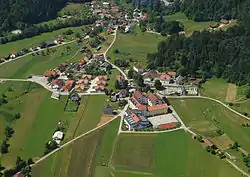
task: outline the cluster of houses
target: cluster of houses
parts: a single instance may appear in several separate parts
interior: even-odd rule
[[[37,52],[41,50],[42,49],[58,45],[58,44],[62,44],[64,40],[65,39],[61,36],[60,35],[57,39],[53,40],[45,41],[44,44],[36,45],[29,48],[25,48],[19,51],[14,51],[7,55],[3,57],[0,57],[0,63],[7,62],[5,61],[11,60],[24,55],[30,52]]]
[[[68,63],[66,62],[61,63],[57,68],[52,70],[48,70],[44,72],[44,76],[47,77],[48,83],[52,89],[58,92],[62,92],[67,93],[74,90],[80,93],[85,92],[102,92],[106,90],[107,83],[108,79],[107,72],[112,69],[112,65],[105,61],[103,55],[91,55],[86,56],[77,62]]]
[[[121,8],[114,2],[94,1],[91,2],[91,6],[93,13],[93,14],[101,18],[95,22],[95,25],[98,26],[107,27],[107,31],[108,33],[112,33],[112,27],[117,26],[121,29],[123,29],[125,33],[127,33],[131,30],[131,26],[136,23],[137,23],[141,20],[147,20],[148,16],[148,14],[146,13],[142,13],[139,9],[135,9],[131,14],[131,12],[127,12],[126,10]]]
[[[168,115],[171,111],[168,104],[167,104],[156,94],[151,93],[147,94],[142,92],[139,90],[135,90],[135,91],[128,101],[130,109],[127,110],[124,116],[124,121],[128,130],[136,130],[149,127],[158,128],[162,128],[166,127],[168,128],[172,128],[176,127],[177,120],[171,118],[169,119]],[[159,121],[156,121],[157,125],[154,123],[156,118]],[[162,117],[164,117],[164,120],[162,120]]]
[[[195,82],[198,80],[193,80],[189,79],[189,82],[186,82],[183,76],[179,75],[178,76],[176,72],[171,71],[164,73],[159,72],[155,70],[150,70],[148,71],[142,67],[138,64],[136,64],[133,68],[135,72],[142,75],[144,82],[144,84],[148,85],[152,87],[154,86],[156,80],[159,80],[164,88],[166,88],[162,91],[160,91],[166,95],[198,95],[198,89],[197,85],[199,85]]]

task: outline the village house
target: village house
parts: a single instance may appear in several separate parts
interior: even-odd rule
[[[147,117],[143,117],[145,116],[135,114],[135,113],[128,110],[125,113],[124,120],[128,129],[131,130],[146,128],[151,126],[150,122],[145,118]]]
[[[176,72],[170,71],[166,73],[172,78],[175,79],[175,78],[177,74]]]
[[[160,75],[157,71],[153,70],[150,70],[150,71],[143,75],[144,82],[146,85],[150,85],[153,86],[155,81],[160,79]]]
[[[64,87],[63,85],[63,90],[64,92],[68,92],[74,87],[75,81],[73,80],[67,80],[65,83]]]
[[[207,147],[211,147],[215,146],[212,142],[208,137],[204,137],[203,140]]]
[[[129,96],[129,94],[128,90],[124,89],[123,89],[119,91],[118,96],[120,98],[125,98]]]
[[[59,131],[57,131],[53,134],[52,138],[59,146],[60,144],[60,143],[64,136],[63,132]]]
[[[170,75],[166,74],[164,74],[164,73],[160,75],[160,81],[162,84],[163,85],[171,84],[170,83],[171,79]]]
[[[61,79],[54,79],[56,80],[52,80],[51,83],[51,88],[54,89],[61,89],[64,85],[64,81]]]
[[[141,91],[137,90],[136,90],[133,95],[132,97],[133,99],[138,101],[140,104],[147,105],[148,103],[148,98],[144,95],[143,95]]]
[[[138,72],[136,73],[140,73],[144,72],[144,70],[139,64],[135,64],[137,65],[134,65],[133,70],[134,68],[134,71]]]
[[[59,75],[58,74],[55,70],[48,70],[44,72],[44,76],[47,77],[51,77],[51,75],[54,79],[55,78]]]
[[[96,92],[101,92],[105,91],[105,86],[101,85],[97,85],[95,88]]]
[[[157,104],[159,105],[149,106],[148,107],[148,114],[146,115],[150,116],[154,116],[163,114],[167,114],[168,112],[168,105],[166,104]]]
[[[92,75],[84,75],[86,74],[82,75],[82,79],[92,80],[90,79],[92,79]]]
[[[163,104],[163,101],[158,95],[150,93],[151,94],[147,94],[146,96],[148,99],[148,105],[151,106],[162,104]]]

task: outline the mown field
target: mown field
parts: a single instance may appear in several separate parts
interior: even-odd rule
[[[228,84],[226,80],[223,79],[214,78],[207,80],[202,86],[201,90],[200,88],[200,93],[202,96],[206,96],[209,97],[214,98],[221,101],[225,101],[226,96],[228,88]]]
[[[46,49],[43,56],[42,52],[39,52],[39,55],[33,54],[35,55],[30,55],[26,57],[15,60],[0,66],[0,77],[3,78],[26,78],[30,76],[31,75],[42,75],[45,71],[49,69],[53,69],[63,62],[71,59],[75,54],[80,47],[77,43],[73,43],[66,46],[62,46],[57,48],[51,49],[50,48],[48,54]]]
[[[211,26],[209,25],[215,24],[217,23],[213,21],[203,22],[196,22],[192,20],[190,20],[186,17],[184,13],[180,12],[176,13],[171,15],[165,16],[165,20],[169,21],[174,20],[179,21],[183,24],[185,33],[188,35],[190,35],[195,31],[199,31],[206,30]]]
[[[211,100],[203,99],[195,98],[197,99],[170,99],[172,105],[178,113],[181,118],[184,122],[186,126],[191,128],[193,131],[205,136],[216,137],[220,136],[215,132],[218,130],[224,131],[227,136],[234,142],[238,142],[242,148],[250,152],[250,127],[244,127],[241,125],[246,123],[250,124],[250,121],[247,120],[233,113],[229,110],[218,103]],[[224,140],[221,140],[223,144]]]
[[[55,40],[59,35],[63,35],[64,32],[70,29],[71,30],[74,32],[74,34],[66,36],[65,36],[68,40],[72,40],[72,37],[75,37],[75,33],[77,33],[77,32],[81,33],[82,32],[81,29],[83,27],[69,27],[71,28],[66,28],[58,30],[51,32],[41,34],[41,35],[30,38],[28,38],[21,40],[16,41],[7,43],[8,44],[1,44],[0,47],[0,57],[5,57],[3,56],[7,55],[12,52],[17,52],[23,49],[23,48],[27,48],[41,44],[42,41],[48,41]]]
[[[9,153],[1,155],[1,164],[8,168],[14,164],[17,156],[20,156],[25,159],[38,157],[42,155],[45,149],[45,143],[49,141],[57,127],[58,122],[61,121],[66,130],[65,141],[96,127],[103,112],[104,104],[104,96],[89,96],[83,97],[81,101],[82,103],[77,112],[65,112],[64,109],[67,97],[62,97],[60,101],[50,99],[51,93],[38,85],[28,82],[8,82],[0,85],[1,94],[4,93],[7,97],[8,103],[0,106],[0,120],[1,124],[0,129],[0,141],[4,140],[4,129],[6,125],[10,125],[15,131],[12,138],[8,142],[9,146]],[[20,112],[21,118],[13,121],[13,115]],[[8,91],[10,87],[13,91]]]
[[[152,52],[156,52],[158,43],[163,40],[167,38],[163,36],[145,32],[143,34],[140,30],[139,27],[135,26],[134,32],[127,34],[123,34],[119,32],[118,32],[116,40],[113,46],[109,52],[108,51],[108,56],[110,57],[112,62],[117,59],[123,59],[128,58],[126,59],[132,58],[134,62],[135,63],[139,63],[143,66],[145,67],[146,65],[147,54]],[[115,49],[119,49],[119,53],[114,53]],[[133,63],[130,64],[133,65]]]
[[[53,176],[58,177],[74,176],[83,177],[106,177],[105,174],[110,175],[110,168],[108,168],[109,161],[112,153],[113,145],[115,141],[119,123],[119,119],[112,122],[103,128],[88,135],[76,141],[70,145],[57,152],[52,156],[34,166],[33,169],[33,177],[49,177]]]
[[[112,161],[113,166],[115,167],[118,173],[118,177],[148,177],[152,176],[157,177],[175,177],[179,176],[206,177],[235,177],[240,175],[237,171],[224,161],[217,158],[206,152],[206,150],[195,140],[191,138],[191,136],[183,131],[178,131],[174,132],[154,135],[146,134],[148,135],[124,134],[120,135],[117,143],[115,152]]]

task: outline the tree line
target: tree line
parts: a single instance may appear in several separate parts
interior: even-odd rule
[[[241,11],[239,25],[230,28],[225,31],[220,31],[210,32],[206,31],[200,32],[195,32],[189,37],[181,35],[173,35],[166,40],[159,43],[157,52],[148,54],[148,68],[155,69],[165,69],[176,70],[180,74],[184,76],[188,75],[194,77],[202,77],[206,78],[214,76],[224,78],[231,82],[241,85],[250,83],[250,32],[250,2],[244,2],[244,6],[239,10]]]
[[[22,29],[27,27],[31,24],[34,24],[49,20],[50,20],[56,17],[58,11],[65,6],[67,2],[80,2],[80,0],[17,0],[19,1],[13,0],[4,1],[6,0],[0,0],[0,31],[8,31],[14,29]],[[82,2],[90,1],[88,0],[84,0]]]

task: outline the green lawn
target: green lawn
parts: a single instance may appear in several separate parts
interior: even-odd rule
[[[246,100],[240,103],[236,103],[231,107],[234,109],[239,112],[243,114],[247,113],[247,116],[250,116],[250,100],[248,100],[250,99]]]
[[[71,44],[52,49],[50,49],[48,54],[48,56],[46,50],[45,52],[45,56],[43,56],[41,52],[37,55],[34,56],[32,55],[13,61],[10,62],[0,66],[0,77],[3,78],[26,78],[31,75],[42,75],[45,71],[49,69],[53,69],[59,65],[61,63],[70,59],[76,52],[81,47],[76,43],[71,43]],[[67,47],[68,45],[71,49],[67,51]]]
[[[171,99],[170,102],[186,125],[199,134],[212,137],[217,136],[216,130],[220,129],[224,131],[228,136],[231,140],[236,141],[240,144],[242,148],[250,152],[250,127],[243,127],[241,124],[246,123],[250,124],[250,122],[245,119],[238,116],[227,109],[218,103],[211,100],[196,98],[198,99]]]
[[[7,97],[8,103],[4,105],[0,106],[0,120],[1,124],[0,129],[0,141],[2,141],[4,137],[4,131],[5,125],[11,125],[15,131],[14,136],[7,142],[10,144],[9,153],[1,156],[1,164],[8,168],[14,164],[17,156],[20,156],[25,159],[42,156],[45,149],[45,143],[50,140],[60,120],[62,122],[67,131],[64,141],[68,141],[78,135],[88,131],[91,129],[95,128],[103,113],[104,103],[104,96],[90,96],[82,97],[82,103],[77,112],[63,112],[67,97],[62,97],[59,101],[50,99],[51,93],[38,85],[28,82],[7,82],[4,84],[0,84],[0,94],[4,93]],[[20,113],[22,117],[18,120],[11,122],[12,117],[17,113]],[[7,91],[10,86],[14,91]],[[28,89],[28,93],[24,94]]]
[[[118,140],[116,152],[113,161],[114,165],[119,167],[119,170],[121,170],[121,166],[124,170],[132,169],[136,172],[140,172],[143,174],[135,174],[131,175],[130,173],[118,173],[117,177],[142,177],[151,176],[149,172],[151,172],[154,177],[175,177],[179,176],[204,177],[226,177],[238,177],[240,174],[228,164],[224,161],[220,160],[216,157],[206,152],[206,151],[196,140],[192,139],[190,135],[185,133],[184,131],[178,131],[174,132],[166,133],[155,135],[131,135],[133,134],[120,135]],[[141,167],[144,163],[148,166],[149,161],[151,168],[148,169],[148,175],[142,173],[141,171]],[[145,142],[148,138],[148,144]],[[122,165],[126,164],[126,166]]]
[[[108,56],[111,57],[111,61],[114,62],[114,60],[118,58],[122,59],[127,58],[132,58],[134,62],[135,63],[139,63],[143,66],[145,67],[146,65],[147,54],[152,52],[156,52],[158,43],[167,38],[162,36],[145,32],[143,34],[140,30],[136,25],[135,31],[133,33],[125,34],[118,32],[116,41],[111,49],[108,53]],[[119,53],[114,53],[115,48],[119,50]]]
[[[21,40],[16,41],[7,43],[8,44],[1,44],[0,47],[0,58],[12,52],[17,51],[15,52],[22,50],[23,48],[27,48],[38,45],[39,44],[43,41],[52,40],[56,39],[58,36],[64,34],[62,33],[70,29],[75,32],[81,32],[81,28],[83,27],[73,27],[75,28],[69,27],[71,28],[66,28],[58,30],[52,32],[46,33],[41,34],[41,35],[30,38],[28,38]],[[68,40],[72,40],[72,36],[73,38],[75,34],[71,34],[73,35],[66,36],[64,36],[68,38]]]
[[[190,20],[186,17],[184,13],[180,12],[179,12],[177,13],[176,13],[172,15],[165,16],[165,20],[169,21],[173,20],[180,21],[184,26],[184,30],[187,35],[191,35],[194,31],[200,31],[205,30],[209,28],[211,24],[215,24],[217,23],[213,21],[203,22],[196,22],[192,20]]]
[[[100,130],[94,132],[76,141],[70,145],[57,152],[57,153],[43,161],[39,163],[33,167],[33,175],[31,176],[37,177],[41,176],[42,177],[58,176],[59,177],[73,176],[94,177],[105,177],[104,174],[105,172],[109,176],[110,170],[107,166],[110,156],[111,156],[113,144],[115,140],[118,129],[119,119],[112,122]],[[103,176],[99,176],[99,174]]]
[[[221,101],[225,101],[226,96],[228,88],[228,82],[227,84],[226,80],[217,78],[213,78],[208,80],[207,80],[200,90],[200,94],[203,96],[205,96],[217,99]]]

